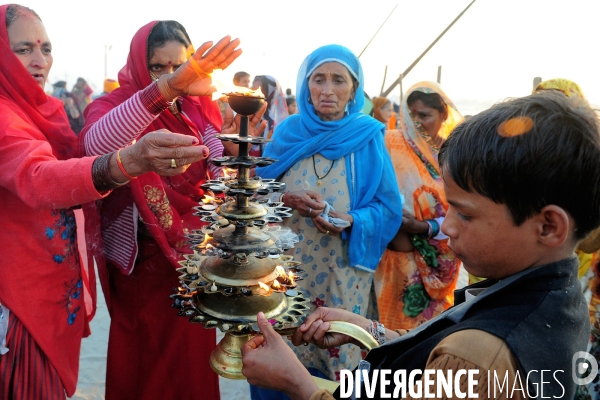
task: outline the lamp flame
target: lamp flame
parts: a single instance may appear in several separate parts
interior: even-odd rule
[[[201,243],[200,244],[201,248],[203,246],[207,248],[209,246],[213,247],[208,243],[211,238],[211,236],[207,233],[205,233],[205,237],[203,242]]]
[[[276,267],[276,271],[279,277],[281,277],[285,280],[287,280],[287,275],[285,270],[282,266],[278,265]]]
[[[211,196],[207,195],[205,195],[203,196],[205,197],[200,200],[205,204],[210,204],[214,202],[215,198]]]
[[[290,286],[294,286],[295,285],[295,281],[296,275],[294,274],[290,271],[288,275],[288,278]]]
[[[223,177],[225,178],[229,178],[238,171],[236,169],[224,167],[222,170],[223,172]]]
[[[256,90],[252,90],[248,88],[244,87],[235,86],[231,84],[225,84],[226,79],[225,78],[222,70],[216,69],[210,74],[212,81],[212,85],[217,89],[212,95],[212,100],[220,99],[222,101],[227,101],[227,94],[234,94],[246,96],[259,97],[265,97],[260,88]]]
[[[271,288],[262,282],[259,281],[258,283],[260,287],[259,292],[260,295],[267,296],[271,294]]]

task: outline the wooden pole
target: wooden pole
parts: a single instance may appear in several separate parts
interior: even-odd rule
[[[384,25],[395,10],[397,8],[398,4],[396,4],[396,5],[393,10],[392,10],[388,16],[381,25],[370,40],[365,47],[358,56],[359,59],[365,51],[376,36]]]
[[[441,84],[441,78],[442,66],[438,66],[437,77],[437,83],[440,84]]]
[[[400,113],[402,109],[403,99],[403,87],[402,83],[403,79],[403,75],[401,74],[400,74],[398,79],[399,83],[400,91],[400,105],[399,103],[400,109]]]
[[[405,77],[412,69],[441,38],[458,20],[470,7],[476,0],[472,0],[472,2],[453,20],[450,24],[425,50],[401,75]],[[396,80],[391,86],[382,93],[382,96],[387,96],[398,84],[400,80]]]
[[[535,77],[533,81],[533,89],[534,91],[536,87],[542,82],[542,78],[540,77]]]
[[[386,65],[385,67],[384,76],[382,84],[380,93],[382,93],[384,89],[387,73],[388,66]]]

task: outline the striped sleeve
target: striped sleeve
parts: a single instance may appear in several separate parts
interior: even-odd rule
[[[150,112],[143,102],[141,96],[144,91],[152,87],[152,85],[142,91],[138,92],[129,99],[113,109],[96,122],[90,129],[86,135],[85,140],[86,155],[101,155],[130,145],[150,124],[158,116]]]
[[[212,124],[208,124],[202,138],[204,145],[209,148],[210,154],[208,158],[210,175],[214,179],[222,175],[222,168],[211,163],[210,161],[214,158],[223,156],[224,150],[223,144],[219,139],[214,136],[220,133]]]

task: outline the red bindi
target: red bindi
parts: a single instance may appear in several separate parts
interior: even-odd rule
[[[38,38],[37,43],[41,43],[41,39],[40,41]]]
[[[171,65],[173,63],[170,61],[168,61],[168,64]]]

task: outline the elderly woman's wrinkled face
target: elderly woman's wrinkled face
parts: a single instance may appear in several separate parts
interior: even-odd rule
[[[50,70],[53,62],[53,58],[51,52],[52,46],[45,30],[44,26],[40,20],[34,16],[20,16],[8,27],[8,36],[11,49],[36,82],[43,88],[44,88]]]
[[[164,74],[169,74],[174,72],[187,61],[187,51],[185,46],[181,43],[177,41],[167,41],[163,46],[155,49],[151,57],[148,61],[148,67],[151,74],[157,79]]]
[[[447,119],[448,115],[447,111],[441,113],[436,109],[427,106],[420,100],[418,100],[408,106],[413,116],[422,126],[432,138],[436,139],[443,122]]]
[[[317,68],[309,78],[309,84],[310,96],[316,112],[320,119],[326,121],[330,121],[342,119],[344,115],[346,104],[353,99],[355,92],[353,81],[351,76],[346,67],[336,62],[329,62],[323,64]]]

